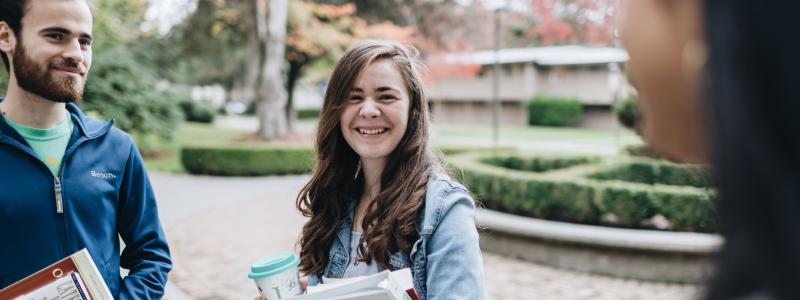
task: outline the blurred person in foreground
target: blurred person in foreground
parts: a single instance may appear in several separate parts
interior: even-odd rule
[[[718,196],[718,210],[721,232],[725,239],[705,295],[706,299],[800,299],[800,222],[796,221],[800,215],[800,97],[798,90],[800,66],[800,44],[795,37],[797,13],[800,9],[800,1],[711,0],[625,0],[620,35],[630,55],[629,67],[633,82],[638,88],[642,105],[645,136],[654,148],[673,160],[711,165]]]
[[[82,96],[92,58],[93,11],[88,0],[0,0],[0,55],[10,77],[6,98],[0,100],[0,288],[5,287],[83,248],[87,248],[115,299],[158,299],[162,296],[171,264],[167,243],[159,221],[154,196],[139,153],[130,136],[112,126],[112,122],[102,122],[86,117],[75,104]],[[120,275],[120,266],[131,271],[123,280]],[[120,255],[120,236],[126,246]]]
[[[300,243],[300,271],[308,275],[308,285],[323,283],[330,278],[343,278],[374,274],[384,270],[411,269],[415,287],[424,299],[486,299],[483,266],[475,220],[475,203],[464,186],[451,179],[443,167],[440,154],[429,144],[429,104],[423,92],[417,49],[397,42],[368,40],[353,47],[337,62],[326,92],[316,137],[317,164],[311,178],[298,195],[297,207],[309,219],[303,228]]]

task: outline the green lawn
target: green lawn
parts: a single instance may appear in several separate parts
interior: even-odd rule
[[[517,148],[521,150],[550,151],[560,152],[564,150],[592,153],[616,149],[625,145],[643,143],[635,133],[625,129],[613,130],[604,130],[577,128],[537,127],[518,127],[504,126],[499,129],[500,146]],[[223,128],[219,125],[195,123],[183,123],[178,130],[174,141],[152,147],[145,146],[153,143],[142,143],[138,141],[141,148],[156,149],[158,155],[145,157],[145,164],[149,171],[185,173],[180,161],[180,148],[185,145],[217,146],[242,144],[253,131]],[[433,143],[444,148],[463,147],[492,147],[492,128],[488,126],[433,124]],[[316,120],[301,120],[297,125],[297,133],[312,134],[316,125]],[[254,126],[254,117],[225,117],[229,118],[237,118]],[[245,146],[250,147],[266,146],[271,144],[248,141]]]
[[[625,145],[642,143],[641,139],[632,131],[622,128],[615,130],[609,130],[578,128],[569,128],[534,126],[504,126],[499,129],[499,142],[501,146],[509,146],[524,149],[534,149],[545,144],[551,145],[560,144],[565,148],[569,148],[573,146],[577,148],[584,148],[588,151],[594,148],[618,148]],[[441,145],[459,145],[492,146],[493,129],[489,126],[440,124],[434,124],[434,143]]]
[[[182,123],[176,134],[173,142],[159,145],[153,148],[158,150],[157,158],[145,158],[145,165],[149,171],[171,172],[180,173],[185,172],[180,162],[180,150],[182,146],[187,145],[218,146],[233,144],[244,139],[249,132],[241,130],[218,128],[210,124],[194,123]]]

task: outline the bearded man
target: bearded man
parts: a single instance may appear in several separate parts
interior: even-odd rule
[[[5,99],[0,98],[0,229],[0,289],[5,287],[83,248],[88,250],[115,299],[159,299],[163,295],[168,273],[172,265],[166,240],[158,216],[154,195],[139,152],[129,135],[113,127],[111,122],[103,122],[86,117],[75,103],[81,99],[92,59],[92,31],[94,12],[89,0],[0,0],[0,55],[10,78]],[[120,267],[130,270],[124,280],[120,274]],[[125,246],[120,255],[120,238]]]

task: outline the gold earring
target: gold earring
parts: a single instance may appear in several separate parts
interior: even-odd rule
[[[682,49],[681,60],[681,70],[684,76],[684,77],[691,86],[695,87],[699,85],[702,78],[702,74],[705,68],[709,58],[707,46],[705,42],[697,39],[695,39],[686,43]]]

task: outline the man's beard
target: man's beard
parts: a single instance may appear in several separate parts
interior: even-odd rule
[[[18,85],[24,90],[48,100],[60,103],[66,103],[79,101],[83,95],[85,80],[85,75],[82,79],[77,79],[71,76],[56,76],[56,67],[63,66],[72,68],[77,67],[77,63],[59,58],[49,60],[46,65],[42,65],[34,61],[27,56],[24,46],[19,43],[13,55],[13,68]]]

